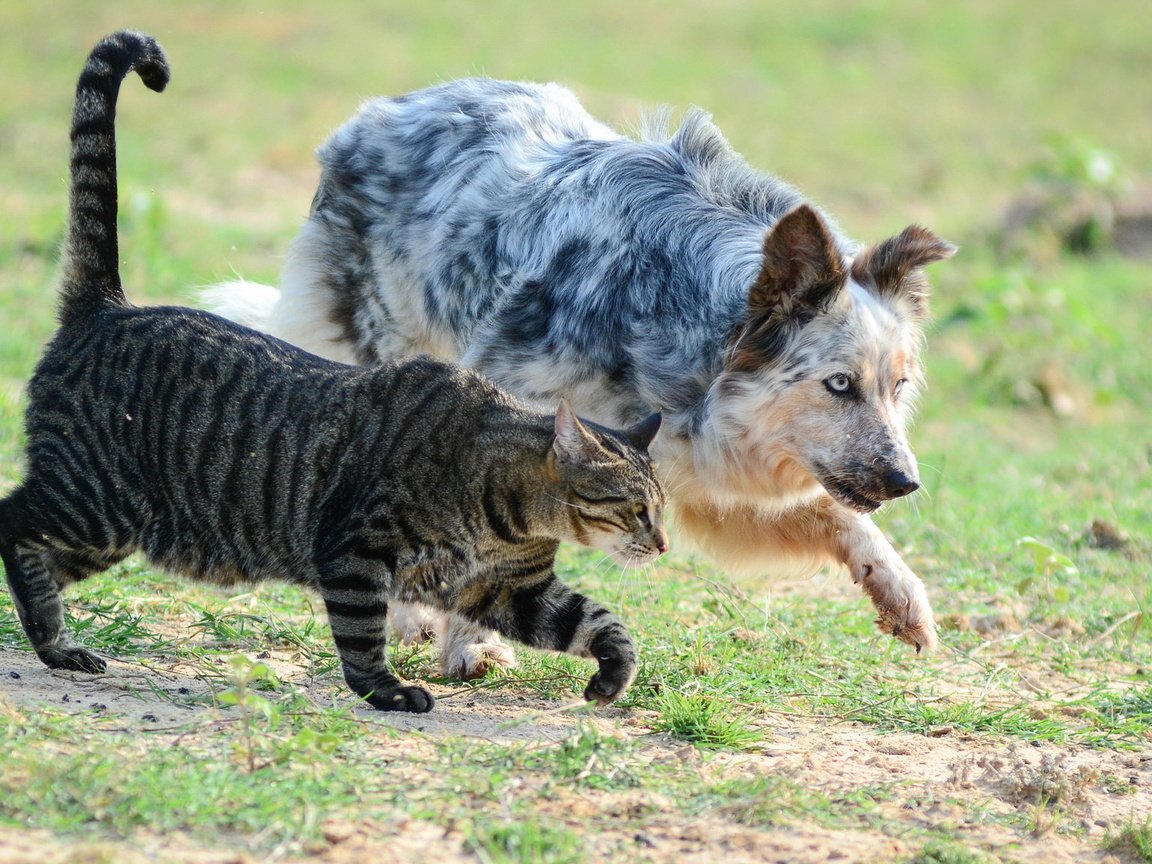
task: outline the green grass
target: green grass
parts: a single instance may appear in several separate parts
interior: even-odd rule
[[[1152,817],[1141,822],[1131,821],[1116,832],[1109,835],[1104,844],[1109,851],[1124,853],[1138,861],[1152,862]]]
[[[748,727],[747,717],[735,716],[726,706],[727,701],[722,694],[713,692],[684,694],[674,690],[665,690],[656,699],[660,716],[653,724],[655,731],[666,731],[703,747],[730,749],[743,749],[758,741],[761,735],[755,730]]]
[[[529,822],[499,824],[486,824],[475,827],[466,845],[485,864],[575,864],[584,860],[582,841],[572,830],[545,827]]]
[[[624,615],[639,642],[641,671],[616,713],[575,715],[568,735],[524,743],[395,732],[355,711],[314,596],[286,585],[228,594],[173,580],[134,560],[68,592],[69,625],[92,649],[135,668],[101,710],[73,715],[0,703],[0,826],[43,829],[66,843],[174,832],[264,857],[323,846],[331,819],[440,841],[473,861],[661,860],[681,823],[770,831],[876,832],[904,842],[909,863],[954,864],[1000,860],[996,844],[954,826],[994,824],[1026,844],[1045,819],[1074,831],[1073,812],[1007,812],[893,783],[842,789],[812,772],[779,769],[766,752],[787,745],[794,723],[835,736],[846,730],[964,739],[1001,753],[1009,744],[1147,752],[1152,746],[1152,449],[1152,355],[1145,330],[1152,313],[1146,262],[1065,253],[1036,237],[1006,258],[996,253],[1001,214],[1038,177],[1099,195],[1084,160],[1105,151],[1123,182],[1152,177],[1151,19],[1137,0],[1027,4],[814,3],[785,6],[738,0],[698,7],[682,3],[464,4],[446,1],[402,5],[354,0],[334,10],[301,0],[266,9],[214,0],[193,5],[74,2],[65,16],[46,3],[10,3],[0,14],[0,143],[0,494],[21,478],[23,387],[53,327],[56,256],[64,219],[69,105],[82,58],[96,37],[124,25],[155,33],[172,56],[173,84],[161,97],[127,81],[119,112],[122,258],[129,295],[138,302],[195,302],[195,288],[234,274],[271,282],[314,189],[313,148],[366,97],[472,73],[567,82],[596,114],[625,127],[656,104],[705,106],[748,161],[798,184],[856,236],[876,240],[917,220],[962,245],[957,258],[933,268],[935,318],[927,340],[928,388],[913,435],[925,489],[878,520],[928,586],[943,627],[943,650],[919,659],[874,631],[867,603],[840,573],[797,591],[782,574],[729,576],[679,550],[657,570],[621,576],[590,552],[563,550],[561,575]],[[477,705],[526,705],[520,723],[577,700],[592,670],[586,661],[521,651],[521,668],[453,689],[439,704],[445,715]],[[214,710],[212,722],[135,727],[125,717],[160,700],[177,710]],[[1149,860],[1148,825],[1138,821],[1083,842]],[[393,652],[400,675],[439,682],[434,652],[421,646]],[[7,596],[0,596],[0,647],[10,656],[29,649]],[[922,800],[958,815],[911,825],[903,805]],[[1104,774],[1096,785],[1110,795],[1138,795],[1125,776]],[[1099,548],[1093,521],[1128,538],[1122,549]],[[756,765],[750,776],[726,776],[734,763]]]
[[[126,836],[141,828],[163,831],[186,830],[209,837],[220,831],[248,834],[269,831],[261,842],[270,846],[290,837],[298,840],[317,837],[322,816],[350,806],[360,798],[361,771],[317,733],[307,737],[263,727],[259,748],[266,760],[254,769],[238,748],[231,723],[199,739],[194,746],[151,748],[150,742],[105,731],[90,717],[81,728],[76,719],[45,712],[27,714],[9,713],[0,723],[0,737],[7,753],[0,775],[5,792],[0,815],[6,823],[45,827],[64,834],[87,832],[97,825],[105,835]],[[334,723],[343,738],[353,740],[353,721],[338,718]],[[314,729],[331,720],[314,712],[310,722],[299,729]],[[269,783],[274,768],[283,782]],[[30,739],[40,742],[38,747],[28,747]]]

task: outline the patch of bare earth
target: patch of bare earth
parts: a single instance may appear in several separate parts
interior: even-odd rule
[[[1029,743],[939,729],[931,736],[881,733],[860,724],[781,714],[763,717],[767,743],[753,753],[706,753],[668,736],[652,734],[645,712],[607,708],[590,720],[607,734],[631,738],[642,759],[695,773],[702,789],[724,781],[779,779],[789,789],[813,793],[836,809],[774,808],[772,800],[719,800],[702,809],[647,790],[602,791],[551,784],[546,795],[530,781],[516,794],[537,795],[533,809],[565,824],[584,841],[587,860],[670,862],[758,862],[895,861],[919,851],[931,831],[1012,861],[1077,862],[1114,861],[1099,844],[1107,830],[1152,816],[1152,752],[1117,752]],[[181,834],[151,835],[143,831],[126,840],[61,840],[44,831],[0,829],[0,860],[9,864],[172,861],[205,864],[274,860],[341,864],[378,859],[394,861],[475,861],[457,827],[398,814],[385,821],[334,821],[326,824],[324,841],[254,857],[222,837],[217,848]],[[0,650],[0,691],[11,708],[100,715],[103,728],[169,743],[230,720],[227,709],[188,706],[188,697],[210,694],[210,685],[174,665],[111,662],[108,674],[96,677],[51,672],[28,652]],[[388,768],[415,777],[437,768],[435,759],[422,760],[428,741],[441,736],[548,747],[576,733],[580,720],[543,699],[488,689],[465,692],[433,687],[441,701],[429,715],[359,714],[366,722],[413,731],[413,738],[380,738]],[[325,705],[334,694],[303,680],[297,683]]]

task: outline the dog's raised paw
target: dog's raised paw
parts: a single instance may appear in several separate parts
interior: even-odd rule
[[[910,623],[907,618],[895,619],[886,616],[882,613],[876,620],[878,629],[913,647],[918,654],[935,649],[938,643],[934,622],[930,619]]]
[[[854,580],[860,584],[873,603],[878,613],[876,624],[880,630],[910,645],[919,653],[933,650],[938,644],[934,619],[926,593],[920,580],[901,562],[899,567],[889,567],[882,564],[865,564],[853,571]]]

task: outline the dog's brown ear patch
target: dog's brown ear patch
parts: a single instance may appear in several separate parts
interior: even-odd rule
[[[912,224],[895,237],[863,250],[854,260],[851,270],[853,279],[863,285],[872,287],[880,297],[906,300],[914,315],[921,318],[927,315],[928,284],[921,268],[928,264],[952,257],[957,250],[956,246],[940,238],[928,229]]]
[[[810,205],[802,204],[781,217],[768,233],[764,242],[761,269],[748,295],[749,319],[754,320],[771,315],[789,316],[798,310],[817,311],[826,308],[839,290],[844,286],[846,277],[835,241],[823,218]]]
[[[733,370],[751,372],[772,364],[785,349],[795,331],[828,307],[846,284],[846,276],[835,241],[824,219],[806,203],[785,214],[768,233],[764,242],[761,269],[749,291],[746,315],[734,332],[730,344],[728,367]]]

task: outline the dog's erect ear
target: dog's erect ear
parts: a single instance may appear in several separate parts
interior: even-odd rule
[[[787,317],[802,310],[810,312],[825,310],[845,284],[846,277],[835,241],[824,219],[809,205],[803,204],[784,214],[765,237],[761,270],[748,295],[749,317],[753,321],[771,315]]]
[[[794,332],[822,311],[828,309],[846,284],[846,276],[835,241],[825,221],[811,206],[804,204],[785,214],[768,233],[764,242],[761,269],[749,292],[745,319],[739,323],[730,340],[727,367],[733,371],[753,372],[773,363],[785,348]]]
[[[853,279],[862,285],[873,288],[880,297],[894,300],[905,299],[915,315],[921,318],[927,314],[928,284],[921,268],[931,263],[951,258],[958,248],[922,226],[911,225],[895,237],[863,250],[852,263],[851,272]]]

